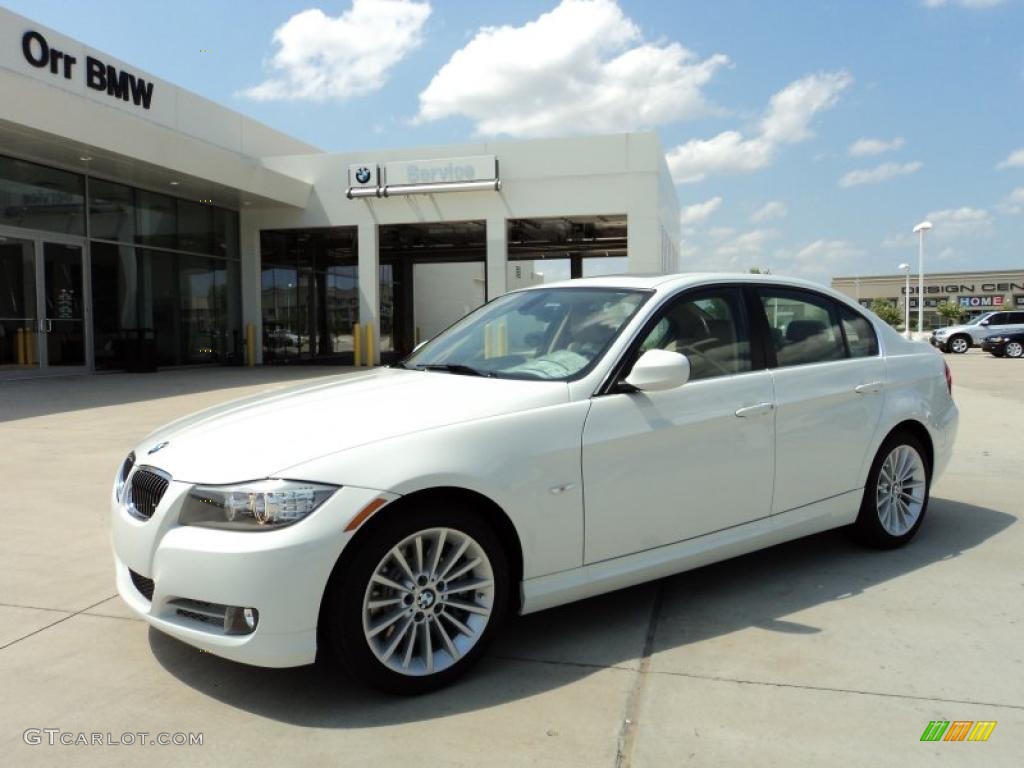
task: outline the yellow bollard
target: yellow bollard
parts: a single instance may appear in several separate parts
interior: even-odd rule
[[[366,326],[366,364],[371,367],[375,365],[374,352],[373,329],[373,325],[368,323]]]
[[[246,325],[246,363],[248,367],[255,367],[255,340],[254,327],[251,323]]]
[[[505,357],[507,354],[507,324],[503,321],[498,327],[498,357]]]
[[[353,325],[353,363],[355,367],[361,367],[361,326],[358,322]]]
[[[492,335],[493,325],[490,323],[484,325],[484,336],[483,340],[484,344],[484,349],[483,351],[485,360],[493,357],[493,348]]]

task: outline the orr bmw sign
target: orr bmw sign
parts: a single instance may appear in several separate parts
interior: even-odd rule
[[[42,33],[31,29],[24,32],[21,39],[21,52],[25,61],[33,67],[56,78],[70,81],[77,77],[82,78],[86,87],[94,91],[104,93],[112,98],[133,104],[149,111],[153,97],[154,83],[91,55],[84,55],[84,61],[79,61],[79,57],[52,45]]]

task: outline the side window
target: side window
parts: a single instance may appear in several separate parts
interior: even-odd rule
[[[640,353],[656,348],[678,352],[687,356],[691,366],[691,381],[750,371],[752,367],[749,335],[743,314],[741,293],[734,288],[689,294],[675,300],[662,310],[660,318],[640,344]]]
[[[1011,324],[1024,324],[1024,312],[1018,312],[1020,311],[1011,313]]]
[[[879,351],[876,334],[870,322],[862,315],[848,307],[839,304],[839,309],[843,330],[845,334],[850,356],[855,358],[877,356]]]
[[[771,288],[759,291],[761,302],[766,316],[776,355],[777,364],[781,367],[838,360],[847,357],[839,325],[837,307],[831,300],[803,291]]]
[[[1003,325],[1007,323],[1007,313],[996,313],[992,315],[987,319],[989,326],[996,326]]]

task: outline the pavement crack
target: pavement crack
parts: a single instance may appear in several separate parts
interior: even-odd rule
[[[82,614],[91,609],[109,600],[117,595],[111,595],[79,610],[68,614],[55,621],[14,640],[0,646],[0,651],[4,650],[26,639],[42,632],[56,625]]]
[[[655,670],[652,674],[687,678],[712,682],[723,682],[746,685],[858,695],[942,703],[1003,708],[1018,710],[1024,710],[1024,705],[963,699],[895,693],[803,684],[751,680],[673,671]]]
[[[659,580],[656,585],[650,616],[640,659],[633,682],[627,696],[618,738],[615,761],[615,768],[628,768],[631,764],[634,745],[639,707],[648,676],[651,654],[664,600],[664,580]]]

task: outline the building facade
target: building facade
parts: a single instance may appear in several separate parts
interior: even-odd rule
[[[262,125],[18,15],[0,11],[0,238],[0,375],[6,378],[59,372],[130,368],[144,356],[159,365],[244,362],[251,333],[254,362],[351,361],[357,323],[360,343],[375,361],[397,358],[485,301],[521,285],[597,274],[662,272],[678,269],[679,205],[659,141],[653,133],[511,142],[489,142],[365,152],[328,153]]]
[[[1024,309],[1024,269],[1013,270],[938,273],[926,274],[924,282],[924,331],[947,325],[948,321],[935,310],[937,304],[947,301],[958,303],[971,317],[987,312],[1005,309]],[[838,277],[832,279],[832,287],[859,301],[863,306],[868,307],[878,299],[887,301],[905,311],[908,301],[911,312],[911,327],[917,329],[918,281],[915,274],[910,275],[910,289],[908,294],[905,274],[894,275]]]

